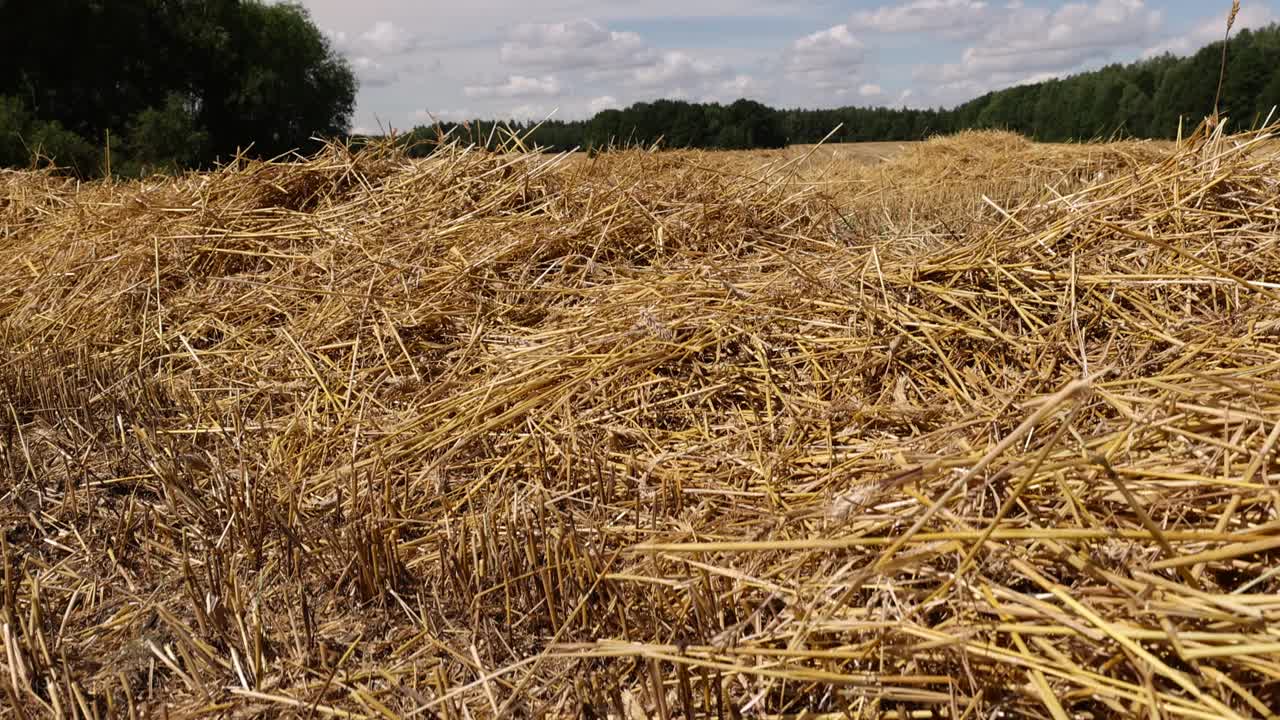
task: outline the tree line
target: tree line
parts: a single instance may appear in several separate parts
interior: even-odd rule
[[[295,149],[308,150],[316,136],[337,137],[347,133],[355,102],[356,80],[348,63],[336,53],[300,5],[231,0],[0,0],[0,166],[24,166],[43,156],[86,176],[102,174],[110,163],[112,173],[131,174],[207,166],[243,151],[256,156],[275,156]]]
[[[1068,141],[1118,137],[1173,138],[1184,121],[1194,124],[1214,110],[1223,50],[1220,40],[1185,58],[1167,54],[1128,64],[1113,64],[1092,72],[991,92],[950,109],[921,109],[878,107],[846,107],[831,109],[775,109],[744,99],[729,105],[665,100],[638,103],[621,110],[604,110],[588,120],[497,123],[493,121],[442,122],[416,127],[404,137],[420,153],[429,152],[433,140],[441,133],[453,133],[481,143],[502,135],[494,129],[510,128],[532,145],[555,151],[639,145],[717,149],[769,148],[820,142],[836,129],[829,142],[906,141],[971,129],[1008,129],[1042,141]],[[1244,30],[1231,39],[1219,107],[1238,125],[1260,124],[1280,102],[1280,24],[1256,30]]]
[[[613,109],[601,111],[590,119],[578,121],[512,122],[477,120],[462,122],[440,122],[415,128],[403,138],[411,145],[411,154],[427,153],[440,135],[446,135],[481,144],[499,145],[504,142],[508,132],[516,133],[529,145],[552,151],[609,146],[644,146],[660,143],[665,147],[687,147],[731,149],[777,148],[787,145],[786,129],[776,111],[756,101],[741,99],[731,104],[697,103],[663,99],[650,102],[639,102],[623,110]]]

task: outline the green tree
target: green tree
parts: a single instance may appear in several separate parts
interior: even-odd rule
[[[1280,110],[1276,110],[1280,103],[1280,72],[1273,74],[1266,87],[1260,92],[1255,112],[1263,118],[1271,117],[1273,122],[1280,117]]]
[[[0,166],[24,166],[49,162],[73,170],[82,175],[88,175],[98,171],[99,155],[97,148],[63,126],[57,121],[43,121],[36,118],[19,98],[0,96]]]
[[[258,155],[275,155],[294,148],[309,149],[315,137],[344,135],[353,110],[356,82],[350,67],[331,47],[300,5],[239,0],[26,0],[0,3],[0,96],[17,97],[40,124],[48,147],[58,146],[64,154],[102,145],[108,130],[113,137],[130,136],[124,150],[140,153],[139,163],[172,166],[204,165],[250,145]],[[178,148],[175,136],[184,134],[194,144]],[[140,136],[143,131],[159,132],[153,143]],[[75,133],[83,142],[72,144],[63,132]],[[173,153],[162,159],[164,148]]]
[[[258,155],[272,156],[314,145],[313,137],[332,137],[347,132],[354,109],[356,82],[348,63],[336,54],[300,4],[267,5],[257,2],[245,2],[227,27],[228,37],[216,32],[206,39],[215,46],[207,51],[206,67],[222,73],[222,82],[206,77],[206,86],[213,90],[196,98],[201,124],[208,129],[213,154],[224,157],[252,143]]]
[[[739,143],[733,146],[720,146],[728,148],[773,148],[786,146],[786,134],[777,112],[755,101],[740,99],[725,108],[723,121],[726,129],[733,128],[733,139]]]
[[[1258,120],[1254,117],[1259,98],[1276,71],[1278,57],[1270,57],[1261,44],[1253,41],[1254,35],[1248,30],[1243,30],[1230,51],[1227,72],[1223,86],[1222,111],[1233,119],[1235,125],[1249,125]]]
[[[1142,135],[1146,133],[1152,119],[1152,99],[1135,83],[1126,83],[1121,93],[1117,108],[1117,118],[1125,135]]]
[[[176,93],[170,95],[162,107],[146,109],[135,116],[129,124],[127,147],[129,160],[139,173],[151,169],[161,169],[169,171],[195,166],[206,153],[209,139],[208,133],[199,126],[193,109],[188,99]]]
[[[31,153],[26,143],[26,136],[29,132],[33,118],[20,98],[0,96],[0,166],[20,166],[30,161]]]

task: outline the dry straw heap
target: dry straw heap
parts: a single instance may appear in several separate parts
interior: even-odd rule
[[[838,201],[797,162],[746,171],[710,155],[624,152],[586,158],[446,147],[419,162],[382,147],[140,182],[79,184],[44,173],[0,174],[0,548],[4,555],[0,714],[18,717],[522,717],[1263,718],[1280,708],[1280,471],[1280,166],[1266,131],[1233,137],[1206,130],[1174,147],[978,149],[999,135],[935,141],[849,180]],[[983,158],[1018,171],[982,191],[963,178]]]

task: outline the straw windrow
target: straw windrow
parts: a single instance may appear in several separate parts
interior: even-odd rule
[[[833,177],[813,158],[761,167],[711,154],[619,152],[594,157],[485,152],[452,144],[417,162],[384,145],[353,154],[338,146],[298,163],[238,163],[221,171],[133,183],[76,185],[39,172],[0,174],[0,463],[4,476],[2,703],[41,716],[477,717],[503,715],[852,717],[1267,717],[1280,702],[1279,476],[1272,460],[1280,430],[1279,165],[1267,132],[1227,137],[1218,126],[1175,147],[1146,144],[1045,148],[1011,141],[1004,154],[985,151],[989,135],[931,141],[886,164]]]

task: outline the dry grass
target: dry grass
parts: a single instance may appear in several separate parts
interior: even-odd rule
[[[4,519],[0,704],[13,717],[822,717],[1271,718],[1280,704],[1280,472],[1273,460],[1280,429],[1280,183],[1280,159],[1255,151],[1265,134],[1197,136],[1181,146],[1041,147],[984,134],[929,142],[879,166],[853,169],[795,155],[755,160],[686,153],[605,155],[592,161],[447,148],[418,163],[379,147],[355,156],[338,147],[296,164],[241,163],[219,172],[128,184],[77,185],[44,174],[0,174],[0,504]]]
[[[919,145],[919,142],[858,142],[820,145],[795,145],[779,150],[762,150],[720,153],[724,156],[742,155],[749,161],[771,160],[779,158],[786,160],[800,158],[801,169],[825,169],[829,166],[831,170],[849,172],[857,168],[877,165],[891,160]]]

